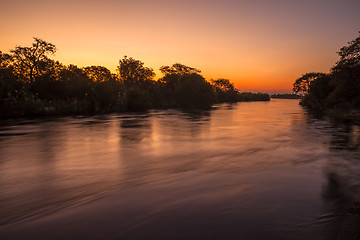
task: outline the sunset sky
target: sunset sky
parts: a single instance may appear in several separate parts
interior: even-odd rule
[[[158,77],[162,76],[158,70],[161,65],[170,65],[177,62],[202,70],[202,74],[209,80],[213,78],[229,78],[240,91],[290,92],[295,79],[304,73],[314,71],[327,72],[338,59],[336,52],[348,42],[356,38],[360,29],[360,0],[249,0],[245,1],[225,0],[192,1],[134,0],[129,1],[99,0],[76,1],[10,0],[0,2],[0,28],[1,32],[0,51],[7,52],[17,45],[28,46],[33,42],[32,37],[39,37],[56,45],[58,50],[53,58],[65,64],[75,64],[79,66],[102,65],[115,72],[119,60],[125,55],[143,61],[145,65],[154,69]]]

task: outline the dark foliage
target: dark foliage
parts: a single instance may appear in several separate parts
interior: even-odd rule
[[[239,100],[239,93],[235,88],[233,84],[227,79],[215,79],[217,80],[212,80],[212,83],[214,87],[217,97],[218,101],[221,102],[238,102]]]
[[[297,94],[274,94],[270,96],[272,97],[270,98],[279,99],[301,99],[302,96]]]
[[[153,69],[144,66],[143,62],[126,56],[119,61],[118,74],[113,74],[104,66],[91,66],[80,68],[74,65],[66,66],[48,57],[57,51],[55,45],[35,37],[34,42],[30,47],[22,47],[18,46],[7,54],[0,52],[0,117],[16,117],[28,115],[73,114],[85,114],[130,111],[142,111],[152,108],[175,108],[198,109],[210,108],[215,102],[227,102],[269,100],[269,96],[265,94],[241,93],[235,89],[232,83],[226,79],[213,80],[211,84],[200,75],[200,70],[179,63],[159,68],[164,76],[157,81],[153,79],[155,75]]]
[[[125,57],[119,61],[118,71],[120,79],[124,84],[125,86],[129,87],[140,86],[144,87],[148,87],[153,84],[153,78],[155,74],[152,68],[144,67],[144,63],[138,60],[136,60],[132,58],[127,58],[127,56],[123,56]]]
[[[178,75],[189,74],[193,74],[193,73],[197,74],[201,73],[201,71],[195,68],[190,67],[179,63],[176,63],[171,66],[161,66],[159,70],[165,75],[171,75],[173,74]]]
[[[257,93],[245,92],[241,92],[243,93],[239,93],[238,100],[239,101],[270,101],[270,95],[266,93]]]
[[[338,53],[340,57],[339,61],[335,65],[328,74],[322,73],[311,73],[305,74],[300,78],[295,81],[293,89],[296,93],[300,91],[304,92],[304,96],[302,99],[301,104],[315,110],[322,111],[360,111],[360,37],[357,37],[356,39],[348,43],[346,46],[342,47]]]
[[[176,88],[174,92],[176,106],[183,108],[210,108],[212,104],[216,102],[215,94],[213,88],[210,83],[205,80],[201,75],[195,73],[187,74],[180,75],[178,79]]]

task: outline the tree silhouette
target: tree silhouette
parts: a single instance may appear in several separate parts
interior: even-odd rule
[[[350,42],[346,46],[342,47],[338,53],[340,57],[339,61],[336,64],[332,69],[333,72],[342,71],[342,69],[347,68],[355,67],[360,65],[360,36],[354,40]]]
[[[31,47],[24,47],[18,46],[14,49],[10,51],[12,53],[13,63],[18,75],[22,76],[30,82],[34,81],[35,77],[41,73],[41,64],[47,63],[48,59],[47,54],[53,54],[56,52],[56,48],[53,44],[40,39],[41,38],[34,38],[35,42],[33,43]]]
[[[235,88],[233,84],[227,79],[220,78],[220,79],[213,80],[211,81],[217,95],[218,101],[221,102],[235,102],[239,101],[239,93]]]
[[[131,57],[124,56],[124,58],[120,60],[119,61],[119,65],[117,69],[120,77],[120,80],[128,87],[140,85],[145,85],[148,83],[152,82],[152,80],[155,75],[155,74],[152,68],[144,67],[144,63]]]
[[[340,58],[332,69],[330,69],[330,74],[318,73],[307,73],[295,81],[293,91],[296,92],[301,92],[305,93],[300,103],[301,104],[313,109],[322,111],[330,109],[335,111],[333,112],[343,112],[360,109],[360,36],[346,45],[347,46],[342,47],[338,53]]]
[[[325,75],[324,73],[312,72],[311,73],[307,73],[302,75],[302,77],[298,78],[293,85],[293,91],[296,93],[300,92],[307,93],[309,92],[311,82],[312,82],[318,78],[323,76]]]
[[[225,79],[214,80],[212,85],[199,74],[201,70],[178,63],[168,66],[161,66],[160,71],[165,75],[157,81],[153,80],[155,74],[152,68],[145,67],[143,62],[127,56],[120,60],[117,69],[118,75],[113,74],[104,66],[91,66],[80,68],[75,65],[65,66],[59,62],[51,59],[47,56],[56,52],[55,45],[35,37],[31,47],[16,47],[7,54],[0,52],[0,116],[13,117],[36,115],[61,114],[86,114],[131,111],[142,111],[151,108],[210,108],[214,102],[227,102],[262,100],[267,100],[262,95],[249,93],[242,95],[237,91],[229,80]]]
[[[60,74],[60,81],[64,82],[66,90],[65,90],[67,98],[69,98],[81,100],[85,98],[88,94],[89,93],[92,81],[91,80],[83,69],[77,67],[77,66],[73,65],[69,65],[69,66],[63,68]]]
[[[4,100],[9,98],[13,98],[16,93],[20,91],[22,87],[22,83],[17,79],[13,72],[13,69],[11,65],[11,56],[7,54],[5,54],[0,51],[0,106],[4,101]]]
[[[216,98],[213,88],[210,83],[205,80],[203,76],[195,73],[187,74],[179,75],[178,83],[174,93],[177,106],[184,108],[209,108],[215,102]]]
[[[52,100],[53,99],[61,99],[66,98],[64,82],[58,80],[61,72],[64,67],[62,64],[57,61],[52,60],[47,58],[40,62],[37,67],[39,74],[35,75],[34,81],[32,83],[30,87],[30,91],[32,92],[40,98]]]
[[[227,79],[219,78],[221,79],[212,80],[212,83],[215,89],[221,91],[231,91],[235,90],[234,85]]]
[[[12,61],[11,57],[12,58],[9,54],[3,53],[0,50],[0,68],[6,68],[10,67]]]
[[[116,80],[116,76],[115,76],[112,74],[111,74],[110,70],[105,67],[101,66],[90,66],[84,68],[84,71],[91,80],[95,82],[99,82],[114,81]]]
[[[190,67],[179,63],[176,63],[171,66],[163,66],[159,69],[165,76],[168,75],[174,74],[178,75],[187,74],[200,73],[201,71],[195,68]]]

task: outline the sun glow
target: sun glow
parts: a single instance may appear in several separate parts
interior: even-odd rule
[[[336,51],[356,35],[360,18],[357,11],[359,3],[353,3],[353,8],[346,8],[342,5],[328,4],[326,9],[321,3],[292,3],[280,0],[271,3],[261,0],[244,2],[232,1],[186,1],[178,2],[158,0],[154,2],[140,0],[134,2],[112,1],[80,1],[74,2],[66,1],[49,3],[42,0],[32,2],[21,0],[2,3],[1,25],[2,35],[6,37],[0,39],[0,50],[6,52],[17,45],[26,46],[30,44],[33,37],[39,37],[56,45],[58,50],[54,58],[65,64],[75,64],[81,67],[96,65],[105,66],[115,73],[119,60],[125,55],[143,61],[145,65],[154,69],[158,79],[162,74],[157,70],[160,66],[173,64],[177,62],[200,69],[207,79],[228,78],[240,89],[250,89],[262,91],[291,91],[292,82],[302,74],[309,71],[327,72],[337,58]],[[333,16],[335,10],[338,17]]]

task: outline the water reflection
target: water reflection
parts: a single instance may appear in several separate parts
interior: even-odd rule
[[[349,230],[339,226],[355,224],[348,212],[348,206],[357,199],[360,185],[360,156],[359,152],[360,126],[341,125],[322,119],[314,118],[299,107],[296,100],[274,100],[270,102],[255,102],[217,105],[213,110],[201,112],[184,112],[176,110],[165,110],[136,114],[126,114],[57,119],[49,121],[29,121],[2,124],[0,130],[0,225],[5,224],[74,205],[105,192],[121,191],[117,201],[120,205],[108,205],[110,209],[147,209],[128,215],[133,230],[123,234],[124,239],[137,237],[142,240],[146,236],[156,236],[163,231],[163,237],[175,238],[170,231],[161,230],[157,226],[168,222],[169,228],[178,233],[192,227],[198,229],[190,233],[189,238],[226,239],[276,239],[331,239]],[[109,217],[118,218],[110,211],[103,209]],[[133,200],[129,202],[122,202],[129,198]]]
[[[130,116],[124,117],[120,119],[120,138],[122,143],[125,144],[135,144],[134,148],[138,142],[151,135],[151,127],[149,119],[149,116],[145,115],[146,116]]]
[[[308,114],[308,125],[312,132],[316,132],[323,137],[323,144],[328,147],[328,152],[324,154],[325,160],[323,167],[323,173],[324,179],[322,185],[322,191],[321,195],[323,199],[323,205],[321,214],[317,217],[315,217],[308,222],[309,232],[324,237],[321,239],[355,239],[360,236],[360,223],[358,213],[350,210],[360,199],[360,177],[359,173],[360,169],[359,134],[358,135],[359,126],[350,124],[344,124],[319,118],[313,118]]]

